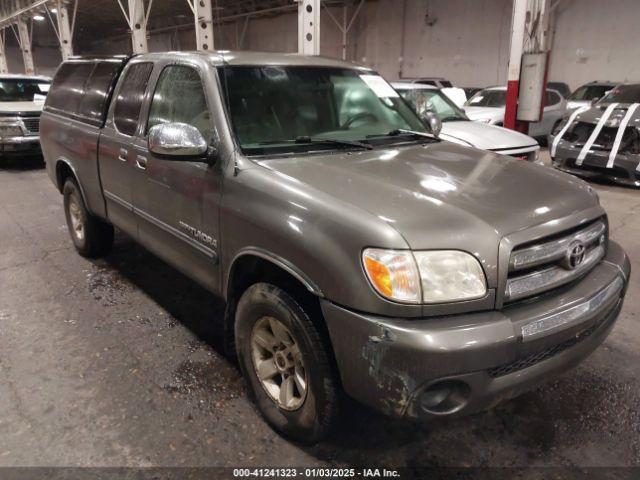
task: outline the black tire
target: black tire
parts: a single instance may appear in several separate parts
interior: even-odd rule
[[[106,254],[111,250],[114,239],[114,230],[113,226],[98,218],[92,215],[88,212],[79,188],[75,180],[70,178],[65,181],[63,188],[64,206],[66,220],[70,235],[76,249],[80,255],[89,258],[95,258]],[[73,210],[78,219],[82,222],[82,235],[74,226],[71,210]]]
[[[267,422],[277,431],[285,436],[303,443],[315,443],[328,435],[333,428],[339,413],[339,386],[327,349],[316,327],[307,313],[287,292],[273,285],[265,283],[251,285],[242,295],[237,306],[235,326],[235,339],[239,363],[247,383],[250,396]],[[258,322],[267,317],[273,317],[285,326],[299,347],[306,377],[306,393],[301,405],[294,410],[283,409],[270,395],[255,371],[252,345],[252,333]]]

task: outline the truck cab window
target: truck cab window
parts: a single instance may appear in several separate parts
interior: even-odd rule
[[[144,95],[150,75],[153,69],[153,63],[138,63],[131,66],[126,72],[120,88],[115,102],[114,117],[114,122],[118,130],[122,133],[130,136],[134,135],[137,126]]]
[[[161,74],[156,87],[150,110],[147,130],[158,124],[169,123],[185,123],[196,127],[207,141],[212,138],[213,131],[210,116],[202,83],[198,72],[191,67],[179,65],[172,65],[165,68]]]

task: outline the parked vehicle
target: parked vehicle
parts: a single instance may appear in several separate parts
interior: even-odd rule
[[[571,89],[567,83],[563,82],[559,82],[549,81],[546,86],[550,89],[556,91],[562,95],[565,99],[569,97],[571,94]]]
[[[480,87],[464,87],[463,89],[468,100],[470,98],[478,92],[484,89]]]
[[[29,155],[35,155],[40,153],[39,135],[39,125],[41,112],[51,81],[48,77],[0,74],[0,157],[5,157]]]
[[[435,87],[421,84],[396,82],[391,84],[419,115],[423,114],[430,110],[436,113],[442,121],[441,139],[467,146],[493,151],[500,154],[512,156],[523,160],[532,161],[537,160],[539,146],[535,139],[515,131],[491,125],[487,125],[470,121],[464,112],[459,108],[439,89]]]
[[[62,195],[71,238],[80,255],[91,257],[109,252],[115,226],[226,301],[225,343],[236,352],[252,398],[263,416],[278,431],[302,441],[314,441],[326,434],[339,418],[340,390],[384,413],[400,417],[428,419],[469,413],[494,405],[578,364],[607,337],[619,313],[627,286],[630,264],[620,245],[608,239],[607,216],[590,186],[555,170],[439,140],[437,118],[431,114],[421,120],[391,86],[371,69],[335,60],[295,55],[240,52],[148,53],[125,60],[75,60],[63,63],[56,75],[42,117],[41,138],[48,173]]]
[[[477,93],[465,103],[464,109],[467,115],[471,120],[492,125],[503,126],[506,103],[506,96],[507,90],[506,86],[489,87]],[[567,100],[558,92],[547,88],[542,121],[530,124],[528,134],[533,137],[538,138],[545,138],[562,119],[566,111]]]
[[[438,88],[454,102],[458,107],[462,107],[467,100],[467,95],[464,89],[457,87],[449,80],[439,77],[426,77],[410,80],[406,80],[406,82],[422,85],[429,85]]]
[[[602,98],[621,83],[607,82],[591,82],[580,87],[571,94],[568,98],[567,109],[572,110],[583,107],[588,107]]]
[[[628,84],[615,87],[606,96],[591,107],[583,107],[575,111],[554,129],[549,138],[550,152],[554,166],[558,169],[584,177],[604,177],[625,185],[640,187],[640,84]]]

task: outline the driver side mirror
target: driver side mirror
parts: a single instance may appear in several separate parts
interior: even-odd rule
[[[194,126],[184,123],[166,123],[153,126],[149,131],[148,138],[148,147],[150,152],[160,157],[177,160],[200,160],[209,162],[209,157],[216,153],[210,152],[209,146],[199,130]]]
[[[421,113],[420,117],[425,126],[428,128],[435,137],[438,137],[441,131],[442,127],[442,123],[437,113],[432,110],[427,110]]]
[[[591,106],[595,105],[599,100],[601,98],[597,97],[594,97],[591,101]]]

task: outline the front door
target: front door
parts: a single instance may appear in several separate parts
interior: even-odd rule
[[[149,128],[162,123],[186,123],[196,127],[208,142],[212,140],[214,131],[206,95],[199,70],[192,65],[170,64],[163,68],[158,78],[148,111],[148,120],[146,128],[142,129],[132,153],[135,167],[137,171],[134,177],[134,210],[138,219],[138,229],[140,242],[168,262],[214,291],[218,289],[220,280],[217,265],[218,214],[217,209],[218,201],[214,202],[216,212],[206,212],[207,222],[203,221],[203,199],[218,199],[220,192],[220,174],[218,169],[202,162],[169,159],[156,157],[148,149],[147,136]]]
[[[109,119],[102,132],[100,139],[99,154],[100,176],[107,208],[107,216],[111,222],[132,236],[137,238],[137,223],[133,211],[133,192],[134,160],[132,145],[138,124],[140,112],[144,96],[153,67],[153,63],[143,62],[141,63],[131,63],[123,74],[123,78],[116,93]]]

